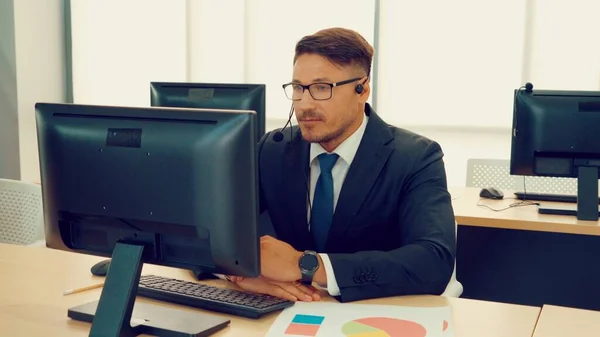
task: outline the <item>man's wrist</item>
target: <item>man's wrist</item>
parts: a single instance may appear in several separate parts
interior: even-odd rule
[[[327,274],[323,264],[323,261],[320,255],[317,255],[318,259],[319,262],[318,267],[313,277],[313,282],[314,282],[323,286],[327,286]]]
[[[300,259],[302,258],[303,254],[303,252],[299,252],[298,250],[296,260],[297,262],[295,266],[294,265],[295,276],[296,274],[295,280],[297,281],[301,281],[302,277],[302,273],[300,267]]]

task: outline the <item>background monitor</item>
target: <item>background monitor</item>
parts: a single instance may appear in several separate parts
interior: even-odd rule
[[[94,321],[100,315],[113,315],[127,311],[122,305],[133,305],[143,262],[182,268],[202,267],[209,272],[256,277],[260,275],[259,240],[257,232],[258,207],[258,182],[255,127],[256,117],[253,111],[202,110],[167,108],[144,108],[37,103],[36,110],[46,241],[50,248],[108,257],[112,259]],[[106,298],[125,299],[124,303]]]
[[[162,82],[151,82],[151,106],[196,108],[213,109],[230,109],[251,110],[256,112],[257,119],[256,128],[256,142],[258,143],[265,133],[266,95],[266,86],[262,84],[218,83],[184,83]]]
[[[600,92],[584,91],[533,90],[530,85],[528,89],[515,91],[514,98],[512,143],[511,150],[510,173],[514,175],[560,177],[575,177],[578,181],[577,207],[573,209],[539,207],[540,212],[567,215],[575,215],[582,220],[598,220],[598,184],[600,160]]]

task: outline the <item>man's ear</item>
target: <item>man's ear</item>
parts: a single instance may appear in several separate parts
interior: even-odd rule
[[[370,96],[370,91],[371,93],[370,86],[370,82],[368,77],[360,84],[359,85],[363,87],[360,93],[358,93],[359,97],[359,103],[363,104],[366,103]]]

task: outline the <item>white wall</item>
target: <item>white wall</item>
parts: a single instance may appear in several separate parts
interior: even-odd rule
[[[150,81],[185,81],[187,77],[186,2],[181,0],[127,0],[77,1],[71,1],[72,33],[73,91],[74,103],[117,105],[150,106]]]
[[[600,89],[600,40],[598,35],[600,31],[600,21],[598,17],[600,13],[600,1],[594,0],[570,0],[552,1],[536,0],[534,4],[535,15],[533,19],[532,41],[530,59],[530,69],[527,80],[532,82],[537,89],[596,90]]]
[[[20,161],[21,179],[27,181],[40,181],[40,176],[36,127],[35,118],[35,103],[40,102],[65,102],[65,68],[63,2],[59,0],[16,0],[14,5],[16,66],[18,111],[18,122],[20,154]]]
[[[246,23],[246,0],[213,1],[209,0],[194,0],[188,2],[187,14],[188,26],[187,36],[188,50],[188,80],[193,82],[226,83],[234,83],[245,82],[246,58],[246,37],[245,33]]]
[[[424,125],[509,127],[512,116],[512,90],[521,86],[521,82],[525,16],[525,2],[520,0],[484,1],[479,0],[431,1],[381,0],[380,40],[379,51],[378,111],[392,123],[404,125]]]
[[[377,42],[377,112],[390,123],[416,131],[439,142],[444,150],[450,185],[464,185],[467,158],[509,158],[513,90],[530,81],[538,88],[600,90],[600,44],[596,42],[600,24],[595,15],[600,12],[600,0],[511,0],[488,2],[477,0],[434,0],[423,2],[407,0],[380,0],[379,40],[375,41],[374,0],[309,0],[299,3],[271,0],[132,0],[126,1],[107,0],[103,1],[72,1],[73,27],[74,98],[76,103],[149,105],[149,81],[236,82],[267,84],[267,130],[283,126],[291,103],[284,96],[280,85],[290,80],[294,44],[304,35],[332,26],[341,26],[358,30],[371,44]]]

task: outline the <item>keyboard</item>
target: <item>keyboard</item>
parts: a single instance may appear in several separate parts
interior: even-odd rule
[[[277,298],[273,296],[249,293],[232,289],[227,289],[191,282],[170,278],[153,275],[142,275],[140,279],[137,295],[153,299],[229,314],[250,318],[257,319],[266,314],[292,306],[294,302]]]
[[[577,195],[552,194],[546,193],[530,193],[529,191],[526,195],[524,192],[515,192],[516,199],[525,200],[541,201],[554,202],[558,202],[577,203]],[[599,198],[599,205],[600,203],[600,196]]]

